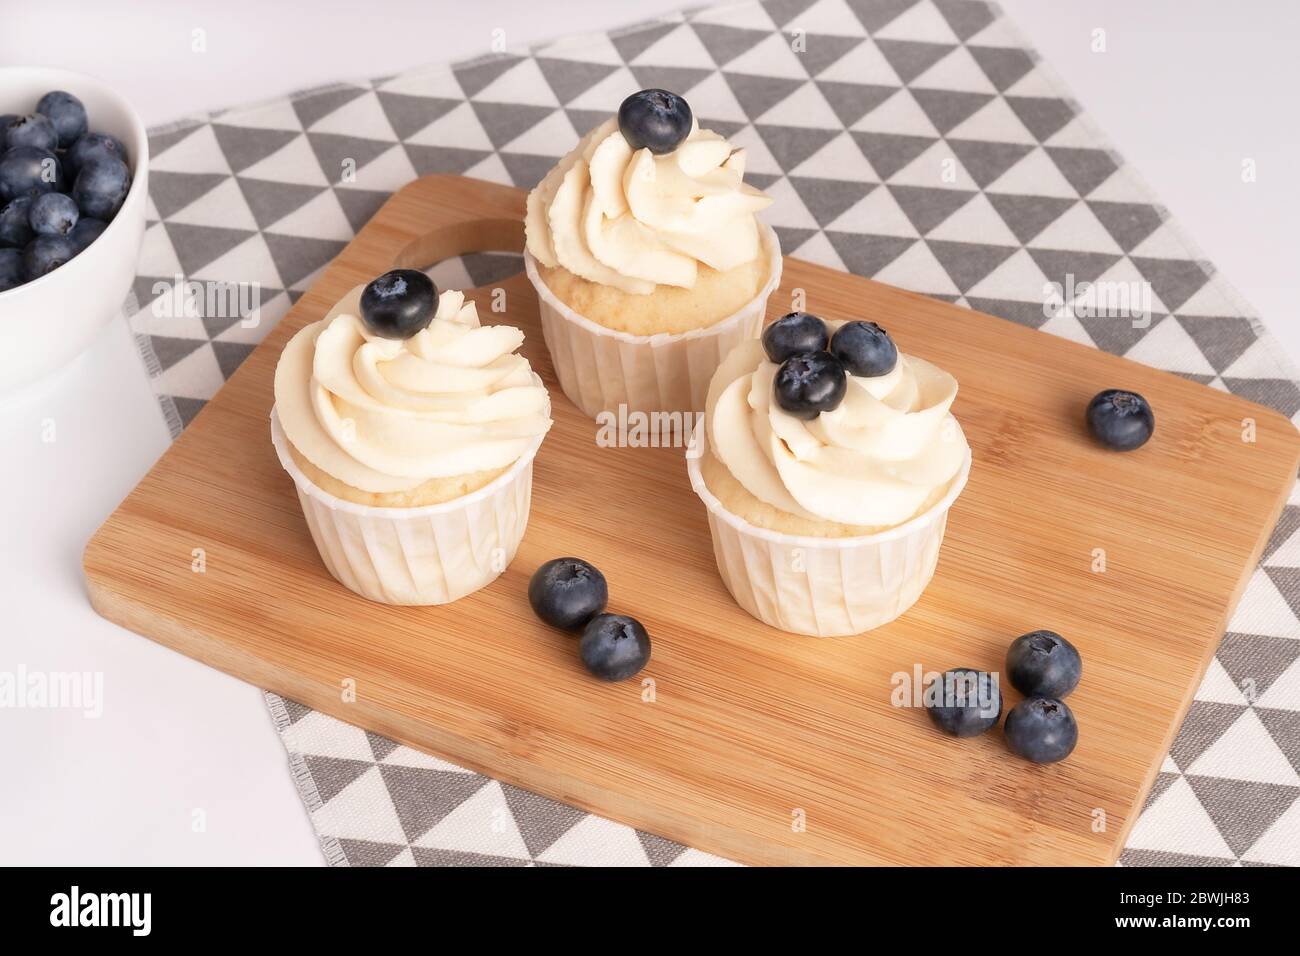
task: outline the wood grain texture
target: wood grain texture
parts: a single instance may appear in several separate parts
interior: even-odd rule
[[[553,390],[555,425],[536,462],[532,521],[515,563],[493,585],[448,607],[394,608],[367,603],[331,580],[321,563],[268,435],[273,369],[284,342],[352,287],[396,265],[419,267],[463,251],[522,248],[522,191],[454,177],[428,177],[395,195],[270,334],[90,541],[85,553],[86,579],[94,608],[113,621],[262,687],[466,767],[746,864],[1105,864],[1115,860],[1296,476],[1300,439],[1289,420],[1255,404],[1058,338],[859,278],[789,259],[768,316],[787,312],[792,289],[806,289],[808,309],[832,318],[870,317],[888,328],[901,346],[955,373],[962,387],[954,408],[975,452],[971,483],[952,510],[937,577],[916,607],[899,622],[859,637],[823,640],[785,635],[753,620],[732,602],[716,574],[704,509],[690,490],[680,449],[596,447],[595,428],[558,391],[540,332],[534,294],[522,274],[504,282],[508,314],[490,312],[490,289],[473,293],[486,320],[504,319],[526,330],[525,354]],[[940,737],[920,710],[890,704],[894,674],[962,666],[1000,670],[1009,640],[1039,626],[1060,630],[1079,647],[1085,662],[1083,683],[1069,701],[1081,724],[1080,744],[1068,762],[1041,768],[1012,757],[997,731],[967,742]],[[572,552],[594,561],[609,576],[613,609],[638,616],[653,635],[654,702],[643,702],[640,683],[605,685],[584,675],[573,639],[539,625],[526,605],[526,580],[544,559]],[[1153,402],[1159,423],[1154,441],[1134,454],[1107,453],[1086,440],[1082,410],[1095,391],[1112,385],[1138,389]],[[193,548],[206,550],[206,574],[191,572]],[[1256,421],[1256,442],[1242,441],[1244,419]],[[356,681],[357,701],[340,699],[346,679]],[[1097,548],[1105,550],[1106,572],[1092,573]]]

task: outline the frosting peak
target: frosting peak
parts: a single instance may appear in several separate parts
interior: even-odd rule
[[[520,457],[551,426],[546,388],[517,351],[524,334],[513,326],[480,326],[475,305],[458,292],[442,292],[432,323],[405,341],[374,336],[360,318],[360,285],[341,300],[324,319],[301,330],[286,345],[275,374],[276,411],[287,438],[302,455],[327,474],[360,490],[377,493],[410,490],[427,480],[505,467]]]
[[[772,398],[777,365],[769,361],[759,340],[742,343],[723,362],[713,380],[706,406],[706,428],[710,447],[716,457],[756,499],[798,517],[868,528],[888,528],[909,520],[942,495],[961,468],[969,451],[965,436],[949,410],[958,390],[955,378],[927,361],[901,353],[892,372],[874,377],[848,376],[846,396],[838,407],[806,422],[782,410]],[[844,322],[826,322],[832,332]]]
[[[693,289],[700,264],[722,272],[759,256],[760,239],[754,214],[771,204],[771,198],[743,182],[745,152],[732,147],[723,136],[695,125],[680,146],[670,153],[655,155],[647,147],[634,151],[619,129],[617,119],[608,120],[584,136],[528,196],[526,220],[527,248],[547,268],[560,266],[585,279],[635,294],[648,294],[659,284]]]

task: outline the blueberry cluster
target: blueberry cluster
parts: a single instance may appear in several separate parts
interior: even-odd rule
[[[582,630],[578,653],[584,665],[596,678],[608,681],[620,681],[638,674],[650,660],[651,644],[647,631],[640,622],[629,616],[603,613],[609,599],[606,578],[593,564],[575,557],[563,557],[547,561],[532,576],[528,590],[529,601],[536,615],[547,624],[568,631]]]
[[[871,377],[889,374],[897,364],[898,350],[887,332],[874,322],[852,321],[842,325],[831,337],[823,320],[808,312],[790,312],[767,327],[762,335],[762,343],[768,358],[779,366],[774,382],[774,395],[779,408],[798,418],[811,421],[821,413],[837,408],[847,392],[847,375]]]
[[[1086,413],[1086,423],[1091,434],[1103,446],[1116,451],[1130,451],[1140,447],[1148,441],[1154,432],[1155,423],[1153,410],[1145,398],[1136,392],[1117,389],[1106,389],[1099,393],[1091,400]]]
[[[1083,667],[1078,650],[1056,632],[1041,630],[1022,635],[1010,645],[1006,662],[1007,679],[1026,697],[1007,714],[1003,734],[1011,751],[1035,763],[1053,763],[1064,759],[1073,751],[1078,739],[1078,726],[1070,709],[1062,700],[1078,686]],[[933,722],[944,732],[960,737],[975,737],[997,725],[1002,713],[1002,697],[992,673],[962,667],[943,673],[926,698],[926,707]]]
[[[52,91],[41,97],[34,112],[26,115],[0,114],[0,293],[54,271],[88,247],[120,210],[132,182],[123,144],[109,134],[89,131],[87,113],[80,99],[65,91]]]

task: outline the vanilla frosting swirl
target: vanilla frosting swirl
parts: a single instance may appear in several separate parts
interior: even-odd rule
[[[695,124],[684,141],[670,153],[655,155],[647,148],[633,150],[619,129],[617,119],[610,119],[585,135],[528,196],[525,225],[528,251],[545,267],[562,267],[584,279],[635,294],[648,294],[659,284],[693,289],[700,263],[721,272],[752,260],[760,254],[760,236],[754,214],[770,205],[773,199],[743,182],[745,151],[733,148],[723,136]]]
[[[442,292],[431,324],[408,339],[388,339],[372,334],[360,317],[361,285],[342,299],[324,319],[300,330],[284,348],[275,375],[276,412],[286,436],[299,452],[327,474],[360,490],[378,493],[411,490],[427,480],[505,467],[521,457],[551,426],[547,391],[525,358],[515,353],[525,338],[520,330],[506,325],[481,326],[475,306],[459,292]]]
[[[874,377],[848,376],[846,396],[838,407],[806,422],[782,410],[773,399],[773,383],[778,367],[768,359],[759,340],[744,342],[728,355],[713,378],[706,406],[706,426],[710,450],[757,500],[803,518],[871,528],[887,528],[908,521],[940,496],[960,471],[969,452],[964,434],[949,410],[958,390],[955,378],[927,361],[900,353],[893,371]],[[832,333],[842,322],[826,322]]]

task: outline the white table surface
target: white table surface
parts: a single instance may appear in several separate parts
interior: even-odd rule
[[[104,714],[96,720],[68,710],[0,709],[0,864],[319,864],[323,861],[259,691],[97,618],[87,603],[79,565],[83,543],[167,446],[168,437],[125,321],[113,324],[75,365],[27,393],[0,401],[0,526],[4,539],[0,554],[0,671],[98,671],[104,675]],[[1088,0],[1003,0],[1003,6],[1195,239],[1260,312],[1292,358],[1300,357],[1300,326],[1293,313],[1299,275],[1295,224],[1300,206],[1300,136],[1290,98],[1300,86],[1294,39],[1300,32],[1300,3],[1263,0]],[[99,75],[132,99],[149,125],[345,77],[386,75],[419,64],[464,58],[485,51],[496,27],[514,49],[579,28],[605,30],[683,6],[683,0],[477,0],[473,4],[404,0],[358,5],[352,0],[273,5],[260,0],[142,0],[126,6],[92,0],[62,0],[34,17],[10,19],[0,37],[0,62],[72,68]],[[1242,184],[1239,170],[1245,157],[1257,161],[1258,182]],[[207,53],[191,52],[195,28],[206,30]],[[1095,28],[1106,30],[1107,53],[1091,52]],[[207,828],[194,832],[195,811],[201,811]],[[41,440],[52,420],[55,441]]]

